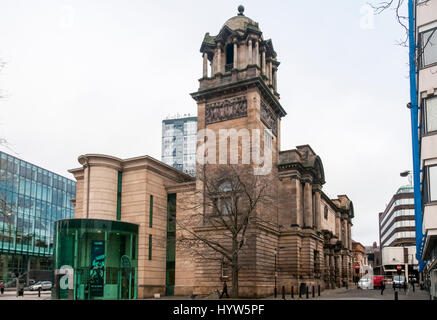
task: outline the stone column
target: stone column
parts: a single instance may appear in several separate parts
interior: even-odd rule
[[[265,48],[263,48],[262,51],[262,74],[265,75],[266,75],[266,61]]]
[[[255,42],[255,56],[256,64],[259,68],[260,67],[260,63],[259,52],[260,48],[259,50],[259,42],[257,39]]]
[[[237,39],[235,38],[233,40],[234,48],[234,52],[233,52],[234,54],[233,61],[234,59],[233,64],[234,62],[233,67],[235,69],[239,68],[238,67],[238,48]]]
[[[247,56],[248,61],[247,64],[250,65],[253,63],[252,60],[252,39],[249,39],[248,42],[248,58]]]
[[[305,182],[304,191],[304,226],[312,228],[313,226],[313,222],[312,201],[312,188],[310,182]]]
[[[221,42],[217,43],[217,73],[222,73],[221,70],[222,70],[221,63],[221,50],[220,43]]]
[[[333,253],[331,253],[330,256],[330,285],[331,287],[335,287],[335,258]]]
[[[208,62],[207,53],[204,53],[203,56],[203,78],[209,77],[208,76]]]
[[[351,229],[352,224],[351,223],[349,219],[348,222],[348,249],[351,250],[352,250],[352,244]]]
[[[338,254],[338,282],[337,282],[340,287],[341,287],[342,281],[341,283],[342,277],[342,258],[341,254]]]
[[[268,63],[268,71],[269,85],[273,85],[273,75],[272,62],[271,59]]]
[[[320,189],[318,188],[316,188],[315,193],[315,216],[315,224],[316,230],[321,231],[322,228],[321,223],[321,210],[320,206],[321,202],[321,196]]]
[[[340,215],[337,211],[335,214],[335,233],[338,238],[339,241],[341,241],[341,234],[340,219]]]
[[[330,261],[329,254],[325,252],[324,255],[324,266],[325,278],[324,276],[325,281],[329,281],[328,278],[329,280],[330,263]]]
[[[273,71],[273,83],[274,91],[277,91],[277,68],[274,68]]]
[[[348,248],[348,242],[349,244],[348,237],[349,239],[348,234],[347,218],[343,216],[342,222],[343,224],[344,232],[345,230],[344,234],[343,245],[346,248]]]

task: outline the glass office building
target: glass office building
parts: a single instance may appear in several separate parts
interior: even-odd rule
[[[54,220],[69,218],[74,216],[74,206],[71,200],[75,198],[76,182],[0,151],[0,280],[8,284],[18,273],[24,280],[52,280],[53,270],[53,246]]]
[[[175,118],[163,120],[162,125],[162,162],[188,174],[195,176],[196,170],[196,156],[197,134],[197,117],[184,117],[182,118]]]

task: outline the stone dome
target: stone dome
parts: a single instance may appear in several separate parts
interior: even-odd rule
[[[248,24],[249,25],[250,25],[258,27],[258,24],[251,19],[243,15],[239,15],[231,18],[226,21],[224,25],[228,27],[232,30],[246,30]]]

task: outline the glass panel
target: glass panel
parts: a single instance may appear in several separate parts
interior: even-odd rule
[[[435,97],[430,99],[425,100],[426,106],[426,124],[427,132],[437,131],[437,97]]]
[[[433,167],[429,167],[429,182],[428,180],[429,186],[429,191],[430,201],[437,201],[437,166],[431,166]]]
[[[55,242],[54,254],[56,271],[60,277],[56,281],[54,294],[59,297],[60,293],[61,277],[59,268],[64,265],[69,265],[74,269],[75,288],[60,298],[91,299],[130,299],[135,298],[136,286],[137,261],[133,259],[136,255],[132,255],[137,249],[137,241],[133,241],[138,235],[138,225],[120,222],[88,219],[67,219],[55,222],[55,239],[61,239]],[[62,253],[64,237],[72,239],[75,243],[73,253],[67,245],[67,257]]]
[[[437,29],[433,29],[423,33],[422,36],[423,63],[422,64],[423,67],[427,66],[431,64],[437,63]]]

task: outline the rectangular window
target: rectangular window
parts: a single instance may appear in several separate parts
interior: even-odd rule
[[[428,168],[428,201],[432,202],[433,201],[437,201],[437,166],[431,166],[429,167]]]
[[[149,208],[149,227],[152,227],[153,225],[153,195],[150,195]]]
[[[426,67],[433,64],[437,63],[437,28],[435,28],[421,33],[420,38],[420,43],[421,41],[420,47],[422,52],[421,61],[421,67]]]
[[[437,97],[435,97],[424,100],[425,112],[425,127],[426,133],[433,132],[437,131]]]
[[[149,247],[148,256],[148,260],[152,260],[152,236],[150,233],[149,238]]]
[[[120,170],[118,173],[117,196],[117,205],[116,218],[117,220],[121,220],[121,201],[122,177],[122,173]]]

